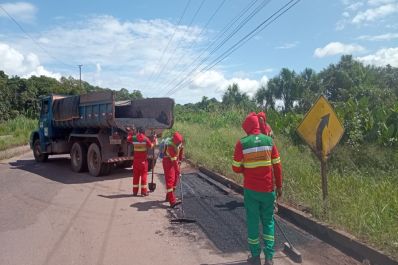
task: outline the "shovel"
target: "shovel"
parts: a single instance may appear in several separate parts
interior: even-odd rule
[[[287,237],[285,232],[284,231],[281,227],[278,221],[274,217],[274,221],[277,227],[287,242],[284,243],[284,248],[283,252],[292,260],[297,263],[302,263],[302,257],[300,252],[295,248]],[[278,210],[278,209],[276,201],[275,200],[274,212],[275,214]]]
[[[151,183],[148,184],[148,189],[149,187],[150,192],[154,192],[156,189],[156,183],[154,183],[154,172],[155,156],[155,145],[153,148],[152,166],[152,172]]]
[[[179,218],[173,219],[169,222],[174,223],[194,223],[197,221],[193,219],[186,218],[185,215],[183,204],[183,190],[182,179],[182,175],[180,175],[180,183],[181,201],[181,212],[182,218]]]

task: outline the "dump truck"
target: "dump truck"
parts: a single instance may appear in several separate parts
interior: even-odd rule
[[[55,95],[50,95],[41,98],[41,109],[39,117],[39,128],[31,133],[30,144],[36,162],[47,162],[49,155],[70,154],[71,167],[73,171],[78,172],[88,171],[92,176],[108,175],[113,166],[127,167],[132,165],[132,145],[127,142],[128,133],[135,128],[143,128],[147,136],[156,135],[160,136],[164,130],[172,127],[174,120],[173,114],[174,108],[174,100],[170,98],[151,98],[121,101],[115,101],[114,91],[103,91],[71,96]],[[153,165],[152,161],[156,162],[155,150],[148,152],[149,168]]]

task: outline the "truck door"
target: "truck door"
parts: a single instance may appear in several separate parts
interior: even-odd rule
[[[46,98],[42,100],[42,104],[41,108],[39,124],[39,131],[41,147],[42,152],[46,152],[46,145],[49,141],[48,136],[49,138],[49,127],[51,126],[50,109],[50,98]]]

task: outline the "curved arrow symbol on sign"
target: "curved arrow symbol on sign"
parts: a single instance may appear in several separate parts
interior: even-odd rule
[[[316,136],[316,146],[317,152],[321,157],[323,149],[322,137],[324,129],[328,126],[329,121],[330,113],[329,113],[322,117],[317,129]]]

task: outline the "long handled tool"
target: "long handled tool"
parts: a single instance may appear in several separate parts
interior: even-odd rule
[[[152,171],[151,183],[148,184],[148,187],[151,192],[154,192],[156,188],[156,183],[154,183],[154,175],[155,159],[155,147],[154,145],[152,151],[153,149],[152,163],[152,167],[151,171]]]
[[[183,204],[183,193],[182,176],[184,175],[180,175],[180,183],[181,201],[181,214],[182,218],[178,218],[174,219],[171,220],[171,223],[194,223],[197,221],[193,219],[186,218],[185,215]]]
[[[294,247],[291,243],[289,239],[287,237],[284,231],[281,227],[275,217],[274,220],[277,227],[281,232],[283,236],[287,242],[284,243],[284,253],[291,258],[294,262],[298,263],[302,263],[302,257],[300,252],[296,249]]]

